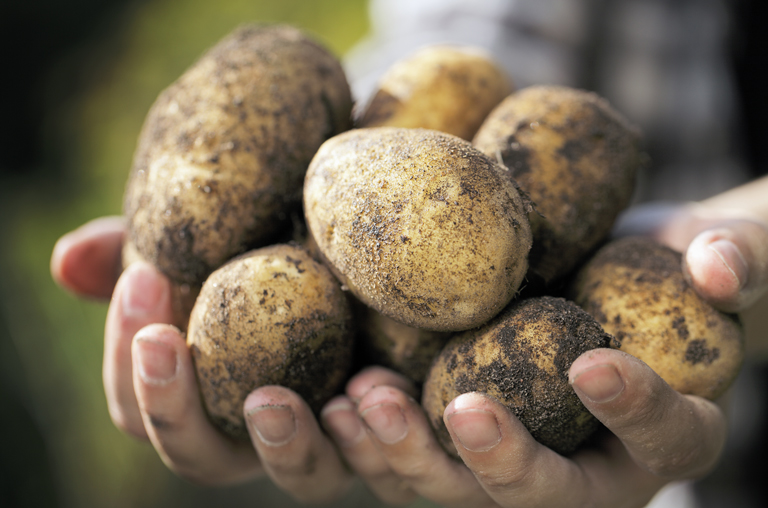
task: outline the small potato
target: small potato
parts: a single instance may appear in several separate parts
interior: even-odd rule
[[[526,215],[526,207],[513,182],[495,162],[458,137],[431,130],[379,127],[353,130],[335,137],[323,144],[310,165],[305,182],[305,214],[309,230],[322,254],[338,278],[362,302],[388,317],[408,326],[435,331],[458,331],[478,326],[497,314],[514,296],[526,273],[531,237]]]
[[[423,387],[422,405],[441,443],[449,453],[458,456],[443,420],[443,414],[448,404],[460,394],[478,391],[490,395],[509,408],[538,441],[561,454],[568,454],[576,450],[600,425],[583,405],[568,382],[568,370],[577,357],[588,350],[608,346],[611,339],[594,319],[572,302],[561,298],[545,296],[516,301],[485,326],[456,335],[443,349],[432,366]]]
[[[719,312],[701,299],[685,280],[682,271],[680,254],[647,238],[629,237],[609,243],[596,253],[579,271],[571,290],[573,300],[598,320],[606,331],[614,335],[618,342],[618,348],[644,361],[673,388],[681,393],[697,395],[713,400],[723,394],[740,371],[744,356],[744,341],[741,326],[736,317]]]
[[[192,354],[204,403],[211,420],[228,435],[238,438],[247,438],[243,414],[243,405],[246,397],[252,390],[265,385],[281,385],[296,391],[316,413],[334,395],[347,376],[351,363],[353,344],[353,325],[348,301],[330,272],[300,247],[289,245],[276,245],[252,251],[234,259],[212,273],[203,286],[192,311],[187,338]]]
[[[368,307],[362,306],[357,315],[360,331],[359,343],[367,362],[388,367],[402,374],[417,385],[422,385],[433,360],[452,336],[451,332],[438,332],[419,329],[404,325],[383,315]]]
[[[490,55],[478,48],[446,45],[426,46],[394,64],[382,77],[372,98],[357,121],[357,127],[371,127],[382,126],[432,129],[452,134],[470,141],[488,113],[512,91],[513,87],[511,80]]]
[[[472,142],[480,150],[503,163],[534,204],[536,211],[529,216],[533,233],[533,245],[529,260],[531,272],[549,283],[563,276],[575,267],[608,235],[619,213],[629,205],[634,190],[636,174],[641,159],[638,147],[639,133],[603,99],[592,93],[565,87],[534,86],[517,91],[508,97],[488,115]]]
[[[235,255],[272,241],[274,235],[289,226],[290,210],[300,207],[303,178],[309,161],[324,140],[350,127],[351,103],[350,90],[340,64],[334,56],[295,28],[284,26],[243,26],[216,45],[159,96],[147,117],[140,136],[124,198],[124,210],[129,222],[129,237],[141,255],[177,284],[201,285],[209,273]]]

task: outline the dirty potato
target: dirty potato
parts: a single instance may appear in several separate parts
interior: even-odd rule
[[[568,370],[577,357],[588,350],[608,346],[611,339],[594,319],[572,302],[561,298],[545,296],[516,301],[490,322],[481,327],[455,336],[443,349],[432,366],[423,387],[422,405],[442,445],[453,455],[457,453],[443,420],[444,409],[458,395],[470,392],[483,392],[493,397],[512,411],[539,442],[562,454],[573,453],[600,425],[583,405],[568,382]]]
[[[296,391],[316,413],[344,382],[350,368],[353,345],[352,317],[348,302],[331,273],[300,247],[291,245],[276,245],[255,250],[236,258],[213,272],[203,286],[192,311],[187,338],[192,354],[205,407],[213,422],[229,435],[239,438],[247,437],[243,414],[243,406],[246,396],[255,388],[265,385],[281,385]]]
[[[473,144],[483,152],[503,163],[535,205],[535,210],[529,217],[533,233],[533,246],[529,260],[532,273],[549,283],[569,272],[608,235],[619,213],[627,207],[633,194],[637,169],[641,159],[638,142],[640,134],[603,99],[593,93],[565,87],[531,86],[512,94],[490,113],[473,140]]]
[[[383,126],[432,129],[452,134],[467,140],[471,139],[489,112],[508,95],[513,91],[512,81],[489,54],[478,48],[466,46],[435,45],[425,47],[397,62],[383,75],[374,94],[356,122],[359,127]]]
[[[362,302],[388,317],[408,326],[436,331],[458,331],[478,326],[496,314],[513,298],[525,275],[531,239],[526,207],[513,182],[495,162],[458,137],[431,130],[378,127],[350,131],[337,136],[323,144],[310,165],[305,182],[304,202],[308,228],[320,251],[342,283]]]
[[[579,271],[572,288],[572,299],[599,321],[605,330],[616,337],[620,349],[642,360],[679,392],[701,396],[712,400],[722,395],[738,374],[744,357],[744,341],[740,323],[735,316],[719,312],[699,297],[695,291],[685,280],[682,271],[680,254],[648,238],[629,237],[608,243]]]
[[[148,113],[140,136],[124,198],[124,209],[129,225],[129,237],[142,257],[156,266],[177,284],[201,285],[209,273],[235,255],[268,242],[288,216],[291,209],[300,206],[303,177],[309,161],[323,141],[349,127],[351,108],[350,90],[338,59],[295,28],[284,26],[244,26],[221,41],[160,95]]]
[[[453,334],[449,332],[438,332],[419,329],[407,326],[385,316],[369,307],[361,306],[356,314],[360,330],[359,345],[368,363],[385,366],[397,371],[417,385],[422,385],[433,360]]]

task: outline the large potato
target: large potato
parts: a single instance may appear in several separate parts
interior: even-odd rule
[[[353,337],[351,312],[345,296],[330,272],[300,247],[280,244],[255,250],[238,257],[213,272],[204,285],[192,311],[187,338],[192,354],[204,403],[210,417],[222,430],[234,437],[247,437],[243,414],[243,404],[248,393],[263,385],[281,385],[296,391],[316,413],[345,380],[351,364]]]
[[[456,335],[439,354],[429,372],[423,388],[422,404],[442,445],[453,455],[457,453],[443,420],[443,414],[448,404],[460,394],[477,391],[490,395],[509,408],[539,442],[562,454],[572,453],[599,427],[598,422],[583,405],[568,382],[568,370],[575,359],[587,350],[608,346],[611,338],[592,317],[568,300],[545,296],[516,301],[485,326]]]
[[[142,129],[124,199],[124,210],[129,222],[129,237],[141,255],[177,283],[199,286],[210,272],[238,253],[267,242],[281,225],[289,210],[300,205],[303,177],[309,161],[324,140],[349,127],[351,108],[350,91],[338,59],[298,30],[287,26],[245,26],[221,41],[159,96],[150,111]]]
[[[565,87],[533,86],[518,91],[507,98],[489,114],[472,143],[486,154],[503,162],[535,205],[536,211],[529,216],[533,233],[533,246],[529,260],[532,272],[548,283],[559,278],[571,270],[608,235],[617,216],[630,202],[634,190],[636,174],[641,159],[638,147],[639,133],[603,99],[592,93]]]
[[[313,160],[306,175],[304,199],[308,227],[320,251],[338,277],[362,302],[388,317],[409,326],[437,331],[463,330],[480,325],[496,314],[513,298],[526,272],[531,239],[524,203],[513,182],[495,162],[458,137],[431,130],[378,127],[348,131],[324,143]]]
[[[682,271],[680,254],[647,238],[630,237],[608,243],[579,270],[572,289],[572,299],[599,321],[605,330],[616,337],[620,349],[642,360],[679,392],[715,399],[725,392],[739,372],[744,356],[744,342],[741,327],[736,317],[719,312],[699,297],[695,290],[686,283]]]
[[[360,127],[383,126],[432,129],[452,134],[470,141],[488,113],[512,91],[513,85],[508,76],[488,54],[478,48],[446,45],[437,45],[425,47],[397,62],[383,75],[373,96],[360,115],[356,125]]]

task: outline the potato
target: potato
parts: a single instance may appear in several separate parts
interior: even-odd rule
[[[531,239],[525,204],[512,181],[495,162],[458,137],[432,130],[379,127],[348,131],[329,140],[320,147],[307,172],[304,191],[305,214],[310,233],[336,276],[362,302],[388,317],[408,326],[436,331],[457,331],[478,326],[499,312],[514,296],[526,272]]]
[[[571,289],[573,300],[595,317],[606,331],[616,336],[620,349],[644,361],[673,388],[681,393],[697,395],[713,400],[721,396],[738,374],[744,357],[744,340],[740,324],[736,317],[719,312],[699,297],[695,290],[686,283],[682,271],[680,254],[648,238],[628,237],[610,243],[603,247],[579,271]]]
[[[453,334],[449,332],[440,332],[424,330],[407,326],[385,316],[368,307],[361,306],[357,314],[357,319],[360,329],[359,344],[368,362],[390,368],[400,373],[418,385],[422,384],[433,360]]]
[[[449,453],[458,456],[443,420],[443,414],[449,402],[462,393],[483,392],[493,397],[512,411],[539,442],[562,454],[573,453],[600,425],[583,405],[568,382],[568,369],[578,356],[591,349],[608,346],[611,339],[594,319],[572,302],[561,298],[543,296],[514,302],[493,320],[481,327],[455,336],[443,349],[432,366],[423,387],[422,405],[441,443]]]
[[[293,27],[279,26],[244,26],[221,41],[159,96],[147,116],[140,136],[124,198],[124,210],[129,222],[129,237],[142,257],[155,265],[176,283],[199,287],[210,272],[235,255],[270,242],[273,235],[288,224],[289,209],[300,207],[303,178],[307,165],[323,141],[350,126],[351,105],[350,90],[340,64],[334,56]]]
[[[531,272],[548,284],[569,272],[608,235],[619,213],[630,203],[640,162],[639,133],[604,100],[592,93],[565,87],[535,86],[520,90],[507,98],[489,114],[473,140],[474,145],[488,155],[501,161],[534,203],[536,211],[529,216],[533,233],[533,245],[529,259]]]
[[[357,120],[357,127],[373,127],[382,126],[432,129],[452,134],[470,141],[487,114],[514,89],[511,80],[490,55],[479,48],[443,45],[436,45],[423,48],[396,63],[383,75],[373,96]]]
[[[351,312],[346,298],[332,274],[299,246],[281,244],[258,249],[239,256],[213,272],[204,285],[192,311],[187,338],[192,354],[203,400],[207,411],[213,422],[229,435],[238,438],[247,437],[243,414],[244,401],[249,392],[263,385],[281,385],[296,391],[316,413],[344,382],[350,368],[354,337]]]

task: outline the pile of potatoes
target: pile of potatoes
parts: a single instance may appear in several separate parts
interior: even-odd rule
[[[681,276],[680,255],[646,240],[608,241],[613,222],[630,203],[641,158],[639,133],[603,99],[586,91],[554,86],[534,86],[515,91],[512,82],[485,53],[471,48],[436,46],[423,49],[392,66],[367,104],[354,104],[339,60],[301,31],[289,26],[247,25],[227,36],[158,97],[143,126],[125,194],[124,209],[130,227],[123,264],[144,258],[173,281],[176,325],[186,332],[206,409],[212,421],[231,437],[245,438],[242,406],[246,395],[259,386],[276,383],[293,389],[317,412],[361,366],[373,363],[395,368],[423,388],[423,405],[446,451],[454,451],[441,419],[449,400],[466,391],[484,391],[506,404],[539,441],[563,454],[574,452],[599,426],[567,384],[568,367],[582,352],[599,347],[618,347],[646,361],[679,391],[715,398],[722,393],[740,370],[744,343],[736,318],[718,312],[699,300]]]

